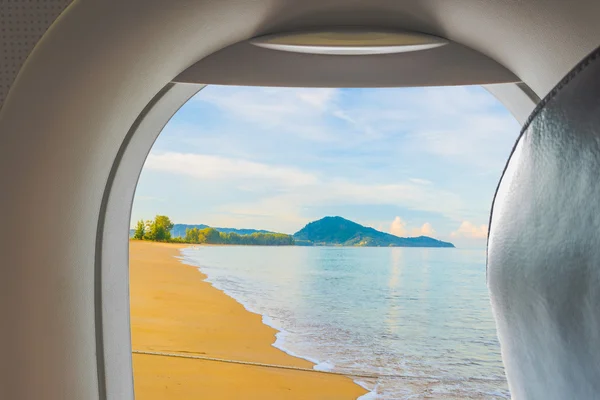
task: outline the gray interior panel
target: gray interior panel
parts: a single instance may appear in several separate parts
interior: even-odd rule
[[[244,41],[221,50],[203,59],[184,71],[173,80],[177,82],[234,85],[304,87],[398,87],[466,85],[518,82],[518,77],[496,62],[477,52],[455,43],[432,49],[414,52],[380,55],[357,56],[341,55],[322,55],[285,52],[261,48]]]

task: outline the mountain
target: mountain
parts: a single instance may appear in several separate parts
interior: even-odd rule
[[[193,225],[183,224],[175,224],[171,232],[172,237],[185,237],[186,233],[186,229],[198,228],[199,229],[204,229],[209,227],[208,225],[200,224]],[[240,235],[248,235],[254,233],[274,233],[269,231],[264,230],[246,229],[224,228],[214,227],[217,231],[225,233],[236,233]]]
[[[328,216],[308,224],[302,229],[293,235],[297,245],[330,245],[376,247],[455,247],[452,243],[441,241],[427,236],[411,237],[405,238],[378,231],[372,228],[363,226],[354,222],[338,216],[332,217]]]

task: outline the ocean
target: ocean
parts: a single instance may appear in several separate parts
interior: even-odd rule
[[[274,345],[290,354],[308,359],[316,363],[316,369],[371,376],[375,378],[355,378],[356,382],[372,391],[362,399],[510,399],[486,285],[485,250],[426,248],[284,247],[236,246],[198,246],[183,250],[182,262],[196,266],[208,276],[208,281],[241,303],[250,311],[261,314],[264,322],[280,331]]]

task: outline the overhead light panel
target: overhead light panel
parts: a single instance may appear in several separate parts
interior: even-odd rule
[[[348,29],[335,29],[333,30],[296,32],[281,33],[262,36],[251,39],[250,43],[257,46],[274,50],[301,53],[333,55],[362,55],[389,54],[424,50],[439,47],[447,44],[448,40],[435,36],[416,32],[400,31],[387,31]]]

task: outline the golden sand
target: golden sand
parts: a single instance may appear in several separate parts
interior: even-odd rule
[[[314,365],[308,361],[291,356],[273,347],[276,330],[263,324],[260,315],[248,312],[242,305],[204,281],[207,277],[194,267],[184,265],[176,258],[182,245],[130,241],[130,283],[132,344],[134,350],[179,353],[189,352],[211,357],[310,368]],[[201,360],[134,354],[133,359],[135,393],[137,400],[247,399],[355,399],[367,392],[347,377],[310,372],[286,370]]]

